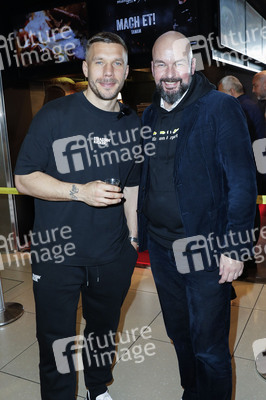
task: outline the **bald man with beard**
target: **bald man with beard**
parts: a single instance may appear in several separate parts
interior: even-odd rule
[[[231,96],[218,92],[202,73],[197,72],[189,40],[179,32],[169,31],[160,36],[153,46],[151,67],[156,86],[153,102],[143,113],[142,123],[151,127],[153,134],[144,144],[151,142],[155,144],[155,155],[146,156],[143,164],[138,207],[139,213],[139,231],[140,251],[149,250],[151,268],[156,285],[168,336],[172,339],[177,356],[184,400],[231,400],[232,380],[231,357],[228,344],[230,320],[231,283],[243,273],[242,250],[252,251],[252,241],[247,239],[247,234],[253,229],[257,193],[256,186],[256,172],[246,118],[238,101]]]

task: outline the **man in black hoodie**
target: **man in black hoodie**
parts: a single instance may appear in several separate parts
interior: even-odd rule
[[[138,207],[140,251],[149,250],[151,266],[159,297],[168,336],[172,339],[177,354],[184,400],[230,400],[232,391],[231,360],[228,343],[230,320],[231,283],[240,276],[243,270],[243,254],[250,256],[252,249],[251,235],[254,221],[257,192],[256,187],[256,174],[249,134],[244,114],[239,103],[232,97],[218,92],[202,73],[195,73],[195,63],[188,38],[178,32],[170,31],[160,36],[155,42],[152,53],[153,59],[151,66],[157,89],[153,102],[143,113],[143,124],[151,126],[153,134],[151,140],[156,146],[155,156],[146,157],[143,164]]]

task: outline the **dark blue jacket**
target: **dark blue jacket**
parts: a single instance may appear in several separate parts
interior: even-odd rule
[[[252,144],[254,140],[261,139],[265,138],[265,123],[264,116],[260,108],[257,103],[256,103],[246,95],[244,94],[237,97],[237,98],[240,103],[243,110],[246,116],[247,120],[247,122]]]
[[[185,108],[180,125],[180,131],[185,138],[182,143],[182,149],[176,153],[174,171],[174,179],[181,217],[187,237],[203,234],[206,238],[211,233],[222,240],[224,235],[231,232],[244,234],[253,228],[257,195],[256,182],[256,172],[250,139],[245,116],[238,101],[231,96],[212,90]],[[143,212],[144,202],[149,189],[149,157],[145,155],[143,163],[138,206],[140,251],[147,250],[147,220]],[[158,114],[155,104],[151,104],[144,112],[142,119],[143,125],[149,125],[153,131]],[[248,244],[237,243],[233,248],[239,252]],[[144,141],[143,145],[151,141],[151,137]],[[169,203],[164,207],[171,207]]]

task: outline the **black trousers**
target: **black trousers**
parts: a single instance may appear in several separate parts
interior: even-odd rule
[[[183,274],[178,271],[172,249],[165,248],[149,237],[148,245],[152,271],[157,289],[162,310],[165,325],[168,336],[172,339],[178,359],[181,384],[184,389],[182,400],[230,400],[232,389],[232,375],[231,358],[228,341],[230,324],[230,303],[231,283],[219,284],[219,269],[209,271],[205,270]]]
[[[32,271],[34,275],[33,285],[36,307],[37,336],[40,353],[40,375],[42,400],[74,400],[76,389],[76,371],[80,369],[73,354],[77,348],[82,348],[85,383],[93,398],[106,391],[106,384],[112,380],[111,366],[114,358],[115,342],[114,338],[119,321],[121,306],[129,288],[133,271],[137,258],[137,253],[130,242],[125,242],[118,259],[111,263],[92,267],[75,267],[58,264],[38,264],[32,265]],[[76,329],[76,321],[77,309],[81,293],[82,299],[83,316],[86,322],[86,327],[82,336],[85,340],[77,342]]]

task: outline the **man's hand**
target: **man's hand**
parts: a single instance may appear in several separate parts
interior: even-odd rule
[[[138,244],[135,242],[131,241],[131,245],[133,246],[136,251],[137,251],[138,247]]]
[[[231,282],[236,279],[242,274],[244,266],[244,263],[240,261],[232,259],[222,254],[220,260],[220,270],[219,274],[221,277],[219,281],[220,284],[227,282]]]
[[[121,188],[117,186],[108,184],[102,181],[98,180],[97,181],[93,181],[86,184],[80,185],[76,185],[79,187],[79,191],[76,196],[78,198],[76,199],[84,202],[90,206],[99,207],[104,207],[120,203],[123,197],[123,193],[121,193]]]

